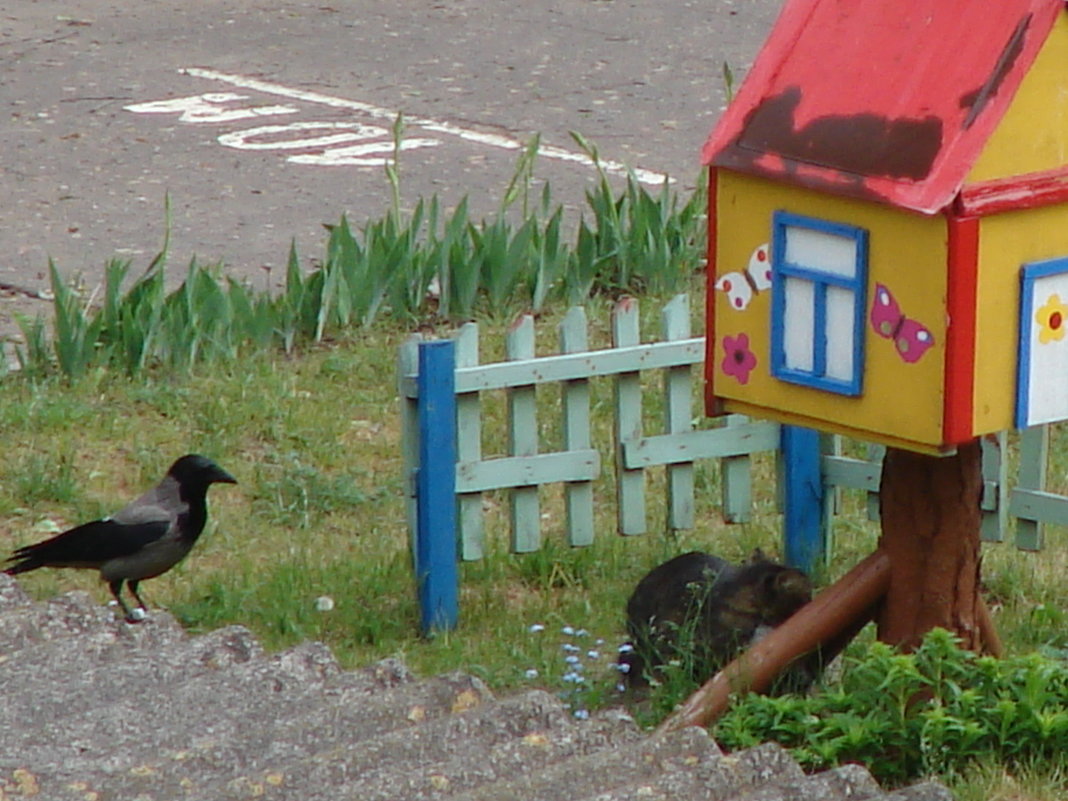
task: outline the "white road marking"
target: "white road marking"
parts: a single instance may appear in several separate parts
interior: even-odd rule
[[[179,121],[189,123],[221,123],[263,116],[298,113],[300,109],[290,106],[263,106],[232,109],[219,108],[221,104],[240,100],[247,100],[249,96],[230,93],[208,93],[208,94],[128,105],[123,109],[136,113],[180,113]]]
[[[282,150],[319,149],[323,152],[288,156],[287,161],[311,165],[372,167],[387,164],[389,159],[369,154],[390,153],[395,149],[389,132],[385,127],[354,122],[301,121],[282,125],[266,125],[218,135],[217,141],[224,146],[247,150]],[[136,113],[165,114],[179,114],[179,121],[190,123],[219,123],[264,116],[298,113],[299,109],[289,106],[224,107],[225,104],[248,100],[249,96],[232,93],[205,93],[200,95],[128,105],[123,109]],[[402,143],[401,150],[440,145],[440,140],[424,138],[409,138]],[[341,131],[336,133],[288,138],[280,135],[299,131]],[[376,143],[336,147],[345,143],[370,139],[384,139]]]
[[[391,154],[394,149],[393,141],[369,143],[344,147],[332,147],[317,154],[305,154],[290,156],[287,161],[300,164],[324,166],[383,166],[391,162],[392,158],[382,157],[368,157],[372,154]],[[419,138],[412,138],[401,141],[401,150],[406,150],[439,145],[441,140]]]
[[[232,148],[251,150],[294,149],[323,147],[386,136],[389,132],[384,128],[356,123],[336,122],[296,122],[283,125],[268,125],[220,135],[217,140],[221,144]],[[338,130],[342,132],[317,136],[294,139],[269,139],[265,141],[251,141],[257,138],[298,131],[324,131],[327,130]]]
[[[400,112],[375,105],[310,91],[287,87],[280,84],[199,67],[179,69],[181,74],[222,82],[240,88],[326,106],[357,111],[377,119],[388,120],[391,125]],[[404,117],[406,124],[431,132],[449,135],[480,144],[510,150],[518,150],[526,145],[513,137],[467,129],[451,123],[422,117]],[[602,159],[598,163],[605,172],[620,175],[633,174],[638,181],[648,184],[661,185],[666,181],[673,184],[674,180],[665,174],[639,168],[629,168],[621,162]],[[598,166],[586,154],[548,145],[541,145],[538,152],[541,157],[575,163],[590,167]]]

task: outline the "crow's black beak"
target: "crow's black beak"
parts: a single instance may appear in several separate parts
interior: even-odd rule
[[[210,483],[225,483],[236,484],[238,483],[236,479],[226,471],[221,468],[216,467],[215,471],[213,471],[210,477]]]

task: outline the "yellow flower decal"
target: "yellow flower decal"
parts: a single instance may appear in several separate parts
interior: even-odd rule
[[[1040,328],[1038,336],[1040,344],[1047,344],[1064,339],[1065,333],[1065,327],[1068,322],[1068,308],[1062,302],[1059,295],[1055,293],[1049,296],[1044,305],[1040,307],[1035,316],[1035,321],[1039,324]]]

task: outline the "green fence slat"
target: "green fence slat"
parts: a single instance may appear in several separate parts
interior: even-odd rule
[[[569,450],[582,450],[591,448],[590,415],[590,394],[589,379],[579,378],[561,382],[564,447]],[[568,543],[573,546],[592,546],[594,539],[593,481],[595,474],[587,480],[566,482],[564,492]],[[575,306],[569,309],[560,325],[559,334],[560,348],[563,353],[581,353],[588,350],[588,323],[584,308]]]
[[[646,532],[645,481],[644,470],[625,467],[622,456],[624,443],[642,438],[642,413],[641,376],[637,369],[640,365],[631,363],[631,371],[618,374],[615,380],[615,400],[616,410],[615,421],[617,465],[616,473],[618,518],[617,525],[619,533],[625,535],[635,535]],[[612,319],[613,344],[617,347],[637,345],[639,341],[639,304],[634,298],[624,298],[613,308]]]
[[[405,496],[406,515],[410,540],[409,545],[411,554],[415,555],[417,525],[417,497],[415,481],[419,462],[418,409],[418,398],[401,393],[401,449],[403,484]],[[423,340],[421,334],[412,334],[398,348],[397,376],[399,387],[418,371],[418,343]]]
[[[696,337],[675,342],[660,342],[602,349],[579,353],[550,356],[527,360],[514,360],[484,365],[473,368],[458,368],[455,381],[458,393],[489,390],[582,378],[610,376],[642,370],[654,370],[672,366],[701,364],[704,356],[704,337]],[[411,394],[415,392],[413,380],[409,378],[402,383],[402,394]]]
[[[513,457],[532,456],[538,452],[538,431],[536,413],[536,386],[532,383],[528,385],[512,387],[507,390],[509,427],[509,452]],[[514,488],[510,494],[511,530],[511,550],[516,553],[536,552],[541,546],[539,489],[536,485]],[[506,336],[506,357],[511,360],[529,360],[535,356],[535,333],[533,317],[529,314],[521,316],[513,325]]]
[[[982,503],[981,539],[990,542],[1002,542],[1005,536],[1008,514],[1008,474],[1006,454],[1007,444],[1006,431],[984,436],[981,443],[982,449],[983,492]]]
[[[821,465],[821,470],[825,483],[832,486],[878,493],[881,479],[881,464],[854,458],[829,455],[823,455]]]
[[[868,489],[866,496],[866,504],[868,520],[874,522],[880,522],[881,518],[881,511],[879,489],[878,486],[873,489]],[[867,460],[877,465],[881,478],[882,463],[884,459],[886,451],[886,447],[882,445],[872,443],[867,445]]]
[[[749,447],[753,431],[749,418],[742,415],[728,415],[723,427],[714,430],[721,442],[730,442],[732,436],[737,440],[738,446],[720,460],[721,480],[721,506],[724,521],[730,523],[743,523],[751,520],[752,508],[751,451]],[[777,450],[779,446],[779,426],[775,425],[772,434],[773,440],[770,444],[770,450]]]
[[[692,369],[688,364],[664,369],[665,416],[664,425],[665,433],[687,435],[693,428]],[[666,465],[667,528],[673,531],[693,528],[695,524],[694,469],[692,461],[678,462]],[[691,336],[689,298],[687,294],[678,294],[666,305],[661,314],[662,337],[666,341],[686,340]]]
[[[482,459],[482,406],[479,393],[475,392],[457,393],[457,458],[459,463],[476,462]],[[466,561],[481,559],[484,555],[483,499],[480,493],[463,492],[458,486],[458,497],[457,508],[461,558]],[[478,366],[479,361],[479,329],[476,323],[470,322],[463,325],[457,332],[455,339],[456,346],[455,357],[458,368]]]
[[[778,445],[779,425],[768,421],[751,421],[743,415],[731,415],[730,425],[675,434],[655,435],[624,443],[623,450],[623,466],[635,469],[695,461],[702,459],[721,458],[727,461],[732,457],[745,459],[752,453],[777,450]]]
[[[600,453],[595,449],[584,450],[564,451],[528,456],[500,457],[474,462],[457,464],[456,482],[458,492],[477,493],[498,489],[535,488],[539,485],[563,482],[588,482],[596,478],[600,470]]]
[[[1037,490],[1027,490],[1016,488],[1011,493],[1011,504],[1013,513],[1019,517],[1021,522],[1038,521],[1057,525],[1068,526],[1068,497]],[[1030,542],[1023,544],[1017,543],[1019,547],[1029,550],[1040,550],[1043,544],[1039,539],[1033,546]]]
[[[1044,494],[1048,461],[1049,433],[1049,426],[1037,426],[1022,430],[1019,441],[1020,459],[1017,486],[1010,496],[1010,514],[1017,517],[1015,543],[1018,548],[1037,551],[1042,549],[1043,535],[1040,510],[1049,508],[1041,504],[1035,505],[1025,502],[1028,492]]]

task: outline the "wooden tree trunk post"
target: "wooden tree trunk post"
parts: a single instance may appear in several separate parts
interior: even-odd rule
[[[659,733],[691,725],[709,726],[727,707],[732,693],[763,690],[795,659],[820,645],[831,658],[875,614],[879,639],[907,650],[915,649],[929,630],[938,626],[959,634],[966,648],[1000,655],[1001,646],[989,612],[979,593],[982,468],[979,440],[960,447],[953,457],[931,457],[889,448],[884,461],[880,490],[882,534],[877,550],[767,636],[716,674],[660,725]]]
[[[890,585],[877,618],[879,640],[910,650],[918,646],[926,632],[938,626],[960,635],[963,646],[979,652],[984,646],[982,629],[990,625],[983,618],[979,593],[982,471],[980,445],[977,440],[959,448],[956,456],[932,457],[897,449],[888,449],[883,466],[880,491],[882,536],[878,548],[889,556],[891,568]],[[997,650],[996,642],[985,643],[992,650]]]

